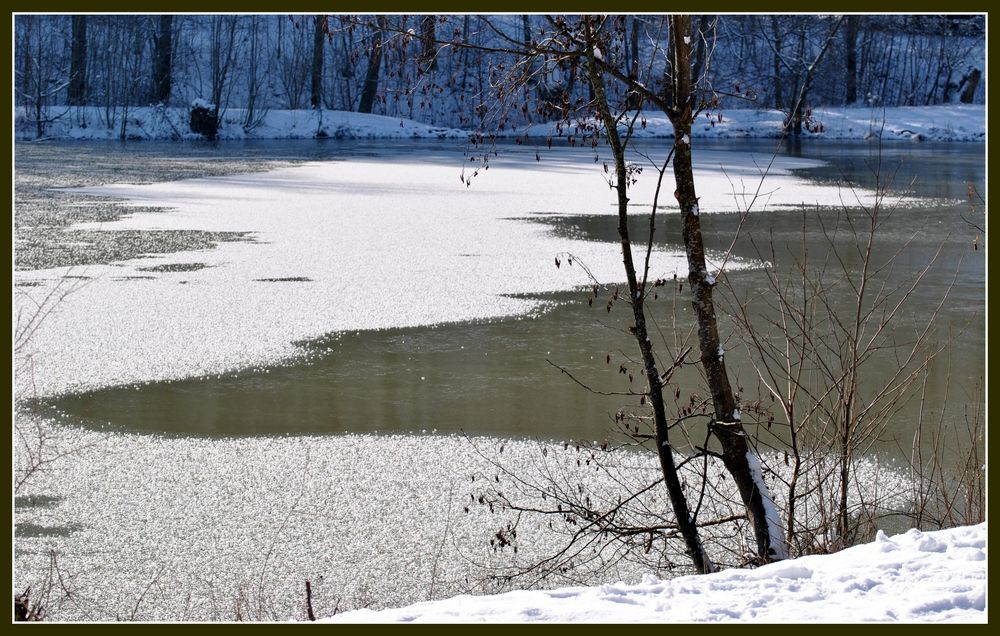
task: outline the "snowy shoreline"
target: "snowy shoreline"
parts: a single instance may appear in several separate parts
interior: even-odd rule
[[[589,587],[573,587],[550,590],[514,591],[492,596],[461,596],[380,611],[356,610],[319,620],[323,622],[365,623],[372,622],[554,622],[558,623],[597,622],[781,622],[785,623],[832,622],[986,622],[987,523],[926,533],[915,529],[888,538],[881,530],[873,542],[852,547],[835,554],[807,556],[750,569],[732,569],[713,574],[662,580],[650,575],[634,586],[621,583]]]
[[[879,138],[885,141],[925,141],[984,142],[986,138],[986,108],[982,105],[949,104],[932,106],[879,108],[867,107],[826,107],[813,109],[811,115],[815,131],[804,129],[799,139],[856,140]],[[247,117],[244,109],[228,109],[221,117],[219,140],[314,139],[468,139],[474,132],[445,126],[436,126],[401,118],[331,110],[270,110],[248,127],[243,124]],[[190,131],[188,109],[183,107],[138,107],[129,109],[124,118],[120,112],[108,123],[108,111],[102,107],[53,107],[47,116],[54,120],[47,124],[41,139],[54,140],[198,140],[203,136]],[[692,129],[695,139],[778,138],[782,136],[783,112],[777,110],[759,109],[708,111],[699,116]],[[571,136],[574,126],[549,122],[515,127],[489,133],[501,138],[527,137],[541,140]],[[660,138],[672,135],[672,127],[666,117],[651,112],[637,122],[635,137]],[[23,109],[15,111],[14,136],[17,141],[28,141],[38,138],[37,130]]]

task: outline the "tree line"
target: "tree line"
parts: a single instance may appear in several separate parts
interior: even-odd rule
[[[544,16],[536,15],[92,15],[18,15],[15,20],[15,88],[17,104],[41,121],[58,107],[90,105],[103,109],[103,121],[111,128],[131,107],[157,105],[184,106],[201,99],[222,113],[231,108],[244,109],[244,125],[251,128],[268,109],[322,108],[405,117],[435,124],[477,128],[489,123],[492,113],[498,126],[559,118],[552,106],[561,100],[592,99],[592,89],[562,62],[537,57],[530,81],[520,87],[519,108],[496,115],[495,88],[526,47],[552,36]],[[703,73],[726,107],[777,108],[791,113],[799,102],[820,105],[863,104],[886,106],[984,101],[983,74],[986,27],[981,16],[692,15],[695,54],[705,66]],[[657,16],[619,16],[624,23],[620,55],[635,78],[662,78],[669,63],[663,54],[666,35]]]

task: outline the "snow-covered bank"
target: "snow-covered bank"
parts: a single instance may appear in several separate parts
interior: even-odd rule
[[[940,141],[984,141],[986,136],[986,114],[984,105],[951,104],[919,107],[824,107],[813,109],[811,129],[803,128],[804,139],[862,140],[877,137],[887,140]],[[340,139],[466,139],[470,133],[459,129],[429,125],[406,119],[342,111],[288,110],[270,110],[249,118],[244,109],[229,109],[223,114],[219,135],[222,140],[335,138]],[[163,140],[199,139],[201,135],[191,132],[187,108],[137,107],[110,117],[106,109],[97,107],[52,107],[43,137],[54,139],[104,140],[114,139]],[[695,138],[776,138],[782,135],[783,111],[764,109],[736,109],[707,112],[699,117],[693,129]],[[572,134],[573,126],[543,123],[483,132],[504,137],[565,137]],[[672,134],[672,127],[666,117],[650,111],[639,122],[635,135],[643,137],[665,137]],[[20,140],[35,139],[38,130],[20,108],[15,117],[15,137]]]
[[[222,140],[265,139],[311,139],[318,138],[353,139],[466,139],[469,133],[458,129],[430,125],[406,119],[344,111],[316,110],[266,110],[249,118],[245,109],[227,109],[221,116],[218,138]],[[49,117],[54,119],[45,126],[43,137],[47,139],[100,140],[202,140],[201,135],[191,131],[189,122],[190,114],[187,108],[140,107],[130,108],[124,116],[120,112],[113,116],[110,125],[107,110],[101,107],[53,107]],[[15,137],[21,141],[37,138],[36,128],[22,109],[18,109],[15,118]]]
[[[330,622],[629,622],[692,622],[696,621],[773,622],[986,622],[987,523],[977,525],[924,533],[914,529],[891,538],[880,532],[875,541],[831,555],[807,556],[750,570],[729,570],[707,576],[689,576],[662,581],[650,576],[637,585],[619,584],[534,591],[516,591],[494,596],[464,596],[381,611],[358,610],[323,619]]]
[[[863,107],[827,107],[813,109],[811,113],[812,128],[803,127],[801,139],[860,140],[873,139],[915,141],[986,141],[986,115],[984,105],[949,104],[932,106],[879,108]],[[696,121],[692,129],[695,138],[719,139],[738,138],[777,138],[783,135],[784,112],[776,110],[741,109],[704,112]],[[639,137],[666,137],[672,135],[673,127],[665,116],[650,112],[638,121],[634,134]],[[558,135],[557,125],[547,123],[530,126],[527,131],[532,137]]]

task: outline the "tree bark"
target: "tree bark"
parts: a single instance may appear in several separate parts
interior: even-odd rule
[[[211,24],[211,30],[212,36],[210,52],[211,62],[211,81],[213,110],[212,115],[217,123],[221,120],[221,116],[224,110],[222,100],[227,94],[227,85],[230,81],[230,74],[236,53],[235,48],[238,16],[232,15],[221,15],[212,17]]]
[[[960,102],[970,104],[974,101],[976,91],[981,80],[982,72],[979,68],[975,68],[965,77],[965,87],[960,95]]]
[[[377,26],[373,34],[363,91],[360,100],[358,112],[365,113],[372,113],[378,89],[378,82],[382,56],[383,36],[386,20],[383,15],[376,16]]]
[[[637,16],[631,16],[631,22],[630,51],[630,68],[629,73],[632,78],[637,79],[639,75],[639,20]]]
[[[436,29],[437,16],[433,15],[428,15],[423,17],[421,24],[421,34],[422,48],[420,62],[422,69],[426,72],[437,68],[437,59],[436,36],[435,27]]]
[[[847,105],[853,105],[857,100],[857,40],[860,22],[860,15],[851,15],[846,18],[845,41],[846,59],[845,101]]]
[[[172,83],[172,44],[173,15],[160,15],[159,20],[159,26],[155,41],[154,65],[153,74],[153,103],[166,104],[170,98]]]
[[[812,63],[804,69],[804,75],[791,111],[785,122],[785,129],[792,127],[794,135],[798,136],[801,132],[806,98],[815,78],[815,71],[828,50],[845,17],[839,16],[834,23],[822,44],[820,49]],[[804,51],[804,26],[800,34],[800,51]]]
[[[770,16],[774,49],[773,62],[773,76],[772,80],[774,88],[774,108],[779,110],[783,108],[783,97],[781,75],[781,60],[783,41],[780,25],[779,17],[775,15]]]
[[[682,214],[682,231],[689,271],[688,281],[693,294],[692,304],[697,321],[697,331],[702,363],[713,399],[714,419],[709,428],[721,445],[723,463],[734,479],[754,530],[758,557],[764,562],[787,558],[787,550],[773,501],[760,473],[759,464],[748,443],[726,369],[724,352],[721,346],[713,300],[713,282],[707,271],[697,197],[694,185],[690,135],[693,120],[691,74],[683,70],[690,68],[691,39],[691,16],[671,16],[671,38],[669,54],[673,61],[674,103],[668,115],[674,126],[674,150],[673,165],[677,198]]]
[[[698,31],[693,37],[697,43],[695,51],[695,60],[692,69],[692,86],[696,90],[705,70],[705,66],[707,62],[707,41],[711,24],[711,16],[707,15],[701,15],[699,22]]]
[[[322,86],[324,51],[324,42],[328,31],[327,26],[327,17],[324,15],[314,16],[314,31],[312,57],[311,78],[311,107],[319,110],[322,106]]]
[[[629,289],[629,300],[633,310],[634,326],[633,333],[642,356],[654,418],[657,450],[663,476],[679,530],[684,540],[688,554],[699,573],[713,572],[715,568],[702,545],[695,521],[691,516],[673,457],[673,452],[669,442],[668,425],[662,391],[662,382],[648,335],[644,307],[644,290],[640,288],[635,269],[628,227],[628,177],[623,145],[617,130],[617,121],[610,111],[603,84],[603,74],[598,71],[594,49],[594,35],[590,16],[585,16],[585,29],[588,77],[601,120],[614,157],[618,213],[618,230]]]
[[[85,105],[87,101],[87,15],[73,15],[71,19],[72,40],[71,45],[70,76],[67,98],[67,104],[76,106]]]

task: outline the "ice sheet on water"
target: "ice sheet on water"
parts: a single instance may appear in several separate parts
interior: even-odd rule
[[[68,297],[35,334],[34,389],[41,395],[119,384],[202,375],[274,363],[299,353],[292,343],[337,331],[423,325],[525,314],[538,307],[534,301],[509,295],[564,290],[591,283],[582,267],[551,267],[552,255],[569,251],[603,283],[624,280],[618,244],[558,238],[543,225],[517,219],[539,210],[553,215],[615,214],[614,199],[588,153],[566,151],[545,164],[545,170],[515,154],[499,158],[468,187],[453,178],[461,171],[462,156],[432,162],[413,157],[311,163],[264,173],[143,185],[113,185],[80,189],[82,193],[121,197],[136,204],[169,207],[169,212],[139,212],[112,223],[80,225],[95,230],[183,229],[250,232],[255,242],[224,244],[215,249],[85,268],[91,282]],[[703,201],[718,212],[740,208],[724,185],[735,175],[756,171],[754,160],[740,153],[708,153],[697,173]],[[809,184],[787,172],[801,160],[778,160],[771,174],[772,204],[792,204],[806,198],[831,204],[841,200],[837,188]],[[174,264],[196,261],[206,266],[198,271],[166,272],[127,286],[120,281],[152,266],[167,270]],[[16,276],[50,280],[50,285],[24,289],[29,294],[43,295],[65,270],[17,272]],[[679,254],[655,253],[652,272],[672,272],[684,266]],[[642,179],[631,194],[637,206],[653,201],[654,182]],[[259,279],[301,279],[296,285],[259,285]],[[727,164],[726,175],[711,163]]]
[[[50,527],[76,522],[78,527],[63,537],[18,537],[14,584],[23,587],[46,576],[50,546],[58,550],[60,567],[93,604],[63,604],[56,620],[99,619],[130,610],[148,588],[137,617],[148,620],[226,620],[240,588],[262,590],[281,618],[305,618],[301,608],[303,580],[311,579],[317,612],[328,615],[340,599],[341,609],[393,607],[426,600],[433,582],[434,597],[489,590],[485,576],[508,563],[510,554],[494,556],[484,546],[506,517],[469,502],[482,480],[470,481],[470,474],[491,477],[498,469],[493,460],[502,456],[504,468],[525,476],[553,470],[609,503],[622,492],[621,474],[576,465],[580,452],[556,443],[429,435],[359,435],[221,439],[164,438],[99,432],[59,426],[44,429],[60,447],[78,449],[33,481],[23,495],[48,494],[52,505],[16,508],[16,523]],[[465,597],[446,606],[423,606],[370,618],[395,621],[404,614],[432,621],[448,612],[457,620],[561,620],[578,611],[578,620],[625,620],[624,611],[637,620],[718,620],[722,619],[769,620],[840,620],[848,604],[855,619],[884,618],[884,607],[894,607],[901,617],[976,619],[955,604],[977,605],[976,591],[985,581],[985,528],[966,528],[945,534],[901,535],[890,538],[899,550],[883,554],[875,543],[844,552],[838,560],[813,557],[754,571],[734,570],[711,576],[658,581],[642,565],[626,563],[597,582],[613,586],[517,597],[517,608],[540,607],[538,616],[506,616],[504,598],[485,601]],[[563,545],[567,536],[538,518],[521,520],[525,559]],[[658,474],[659,463],[653,453],[606,462],[636,472],[639,482]],[[869,459],[858,463],[862,483],[892,478]],[[920,594],[892,594],[902,577],[921,586]],[[660,510],[665,502],[651,491],[641,505]],[[945,551],[921,551],[921,541],[932,536]],[[901,556],[914,559],[918,568],[899,570]],[[775,455],[767,463],[780,469],[784,463]],[[961,595],[966,600],[931,605]],[[804,601],[819,596],[828,602]]]

